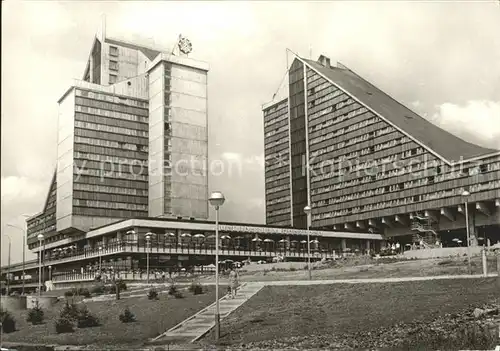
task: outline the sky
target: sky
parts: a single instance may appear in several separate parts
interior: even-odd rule
[[[500,5],[498,1],[444,2],[349,2],[345,1],[327,2],[131,2],[80,1],[76,2],[2,1],[1,184],[2,264],[7,262],[8,235],[12,241],[12,263],[22,260],[22,231],[6,224],[25,228],[24,215],[32,215],[42,210],[55,166],[56,150],[57,101],[69,86],[71,79],[82,77],[93,39],[101,24],[101,15],[106,14],[108,36],[170,50],[180,32],[193,43],[192,58],[208,62],[210,66],[208,83],[209,109],[209,158],[241,163],[241,170],[209,177],[209,189],[223,191],[227,200],[221,211],[221,220],[265,223],[263,156],[263,126],[261,106],[270,100],[279,87],[291,58],[286,52],[286,47],[303,57],[316,59],[321,54],[341,62],[432,122],[469,141],[487,147],[500,148]]]

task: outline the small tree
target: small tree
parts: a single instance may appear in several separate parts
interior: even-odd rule
[[[27,321],[33,324],[33,325],[37,325],[42,323],[44,318],[44,313],[43,311],[37,302],[35,307],[29,310],[27,318]]]
[[[91,295],[90,291],[89,290],[89,289],[81,287],[81,288],[78,289],[78,295],[81,296],[86,297],[84,298],[89,298]]]
[[[98,295],[100,295],[106,292],[104,291],[106,290],[104,284],[98,283],[92,287],[90,292],[93,294]]]
[[[126,323],[135,322],[136,320],[136,318],[134,314],[130,311],[128,307],[126,309],[125,307],[124,313],[119,315],[119,319],[122,323]]]
[[[171,295],[175,295],[176,291],[177,293],[177,288],[173,282],[169,287],[168,294]]]
[[[77,319],[77,324],[78,328],[83,328],[99,326],[99,321],[97,317],[91,314],[87,307],[88,306],[83,305],[81,309],[79,311]]]
[[[73,302],[69,303],[70,302],[66,301],[64,306],[60,313],[60,318],[63,319],[67,319],[71,321],[73,321],[77,320],[79,312],[77,306]]]
[[[10,333],[15,331],[16,329],[16,324],[15,320],[11,314],[6,310],[1,309],[0,312],[0,319],[1,331],[4,333]]]
[[[158,292],[155,290],[157,289],[151,288],[148,293],[148,295],[147,295],[149,300],[154,300],[158,298]]]
[[[199,294],[203,294],[203,287],[201,284],[201,283],[193,281],[189,288],[189,291],[195,295]]]
[[[64,317],[60,317],[55,323],[55,327],[56,333],[60,334],[61,333],[69,333],[74,331],[73,321],[69,319]]]

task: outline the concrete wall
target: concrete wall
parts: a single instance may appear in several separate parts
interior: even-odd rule
[[[27,296],[27,308],[30,309],[34,308],[37,304],[37,300],[38,302],[38,306],[42,308],[43,309],[49,309],[58,302],[58,297],[50,296]]]
[[[74,154],[74,127],[75,105],[75,90],[72,89],[59,104],[58,129],[57,166],[56,178],[57,184],[56,229],[60,231],[65,229],[71,227],[72,223],[73,203],[73,185],[74,163],[73,152]]]
[[[207,172],[208,150],[207,97],[207,71],[180,65],[172,64],[171,81],[171,123],[172,135],[171,139],[172,159],[172,190],[171,195],[172,213],[177,216],[192,217],[203,219],[208,218],[208,176]]]
[[[164,164],[165,144],[164,125],[165,121],[164,116],[165,105],[164,92],[164,65],[158,64],[154,69],[149,72],[149,154],[148,165],[149,177],[148,208],[150,217],[157,217],[164,214],[164,199],[165,189]]]
[[[0,303],[1,308],[5,310],[12,311],[25,310],[27,307],[27,300],[26,296],[1,296]]]

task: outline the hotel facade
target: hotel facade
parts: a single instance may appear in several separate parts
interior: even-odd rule
[[[312,208],[311,227],[315,229],[379,233],[387,240],[396,240],[408,244],[417,241],[439,240],[448,247],[460,242],[466,243],[466,223],[468,221],[472,245],[497,243],[500,239],[500,151],[481,147],[465,141],[441,129],[409,109],[342,64],[332,66],[329,58],[322,55],[316,62],[296,56],[289,70],[286,95],[263,106],[265,153],[266,224],[306,228],[307,218],[303,208],[308,205]]]
[[[94,38],[82,79],[74,81],[59,100],[57,163],[42,212],[28,219],[26,243],[31,251],[38,254],[38,260],[2,267],[2,277],[8,276],[9,289],[22,290],[37,287],[39,277],[48,286],[69,284],[93,279],[99,268],[122,272],[125,278],[136,279],[138,271],[187,268],[215,263],[215,223],[208,220],[209,210],[208,196],[209,188],[206,166],[208,151],[207,80],[209,64],[188,58],[192,45],[181,37],[175,50],[163,51],[107,37],[104,30]],[[278,256],[291,260],[306,260],[308,233],[312,259],[316,260],[347,250],[366,252],[379,249],[383,238],[380,234],[325,230],[309,231],[281,226],[231,223],[221,223],[220,234],[221,259],[244,260],[269,260]],[[41,265],[41,277],[37,272]]]

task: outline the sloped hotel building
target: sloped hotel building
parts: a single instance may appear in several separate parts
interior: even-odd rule
[[[147,269],[147,251],[151,254],[150,268],[164,270],[173,266],[181,267],[214,263],[215,223],[209,219],[207,159],[208,153],[207,78],[208,64],[187,57],[191,44],[180,40],[176,52],[162,51],[106,37],[104,29],[94,40],[82,81],[76,79],[59,101],[57,165],[42,212],[27,220],[27,245],[31,251],[41,256],[42,280],[60,284],[94,279],[95,266],[129,272]],[[281,226],[234,223],[221,223],[221,259],[270,259],[278,254],[289,259],[304,260],[307,254],[306,230]],[[330,256],[347,242],[358,247],[378,248],[382,235],[374,233],[355,233],[347,231],[318,230],[310,232],[314,258]],[[2,269],[2,274],[10,273],[10,289],[21,289],[23,270],[30,277],[23,281],[27,288],[38,286],[38,259],[24,264],[18,263]]]
[[[281,225],[305,228],[307,221],[304,208],[307,204],[312,208],[311,227],[315,229],[381,233],[385,239],[409,244],[439,239],[444,246],[454,246],[459,239],[466,243],[465,201],[468,205],[471,245],[494,244],[500,241],[500,151],[481,147],[465,141],[441,129],[404,106],[351,70],[340,63],[332,67],[329,58],[322,55],[316,62],[296,56],[288,72],[288,91],[284,99],[278,99],[263,106],[265,142],[266,219],[268,225]]]

